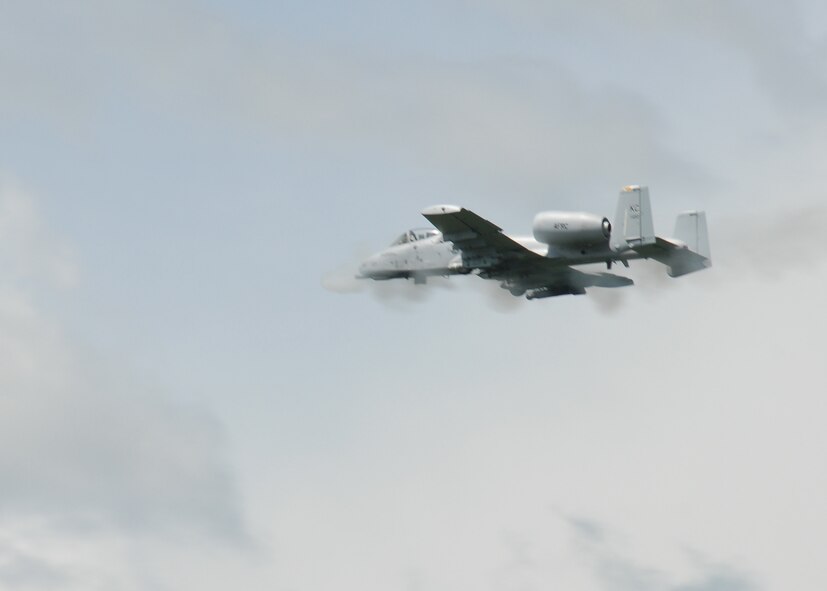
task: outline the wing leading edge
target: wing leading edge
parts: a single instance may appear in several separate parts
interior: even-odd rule
[[[526,248],[502,233],[502,228],[467,209],[451,205],[438,205],[424,209],[421,214],[442,232],[444,241],[452,242],[462,255],[463,265],[470,268],[488,268],[495,267],[506,261],[530,261],[541,262],[546,259]]]

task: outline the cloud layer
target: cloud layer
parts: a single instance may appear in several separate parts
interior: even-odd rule
[[[41,310],[37,299],[51,292],[76,285],[76,263],[68,258],[64,247],[43,224],[35,199],[22,189],[5,184],[0,189],[0,213],[2,217],[0,278],[0,471],[4,476],[0,492],[0,578],[10,588],[63,588],[72,576],[64,557],[49,556],[49,542],[40,542],[44,532],[77,538],[118,535],[128,532],[156,537],[197,535],[238,544],[246,535],[234,480],[224,457],[222,428],[206,410],[178,402],[121,366],[69,339],[56,321]]]
[[[11,588],[143,589],[247,587],[297,589],[635,589],[710,591],[824,587],[819,534],[827,524],[823,462],[823,255],[825,119],[823,41],[804,16],[815,4],[777,7],[737,2],[542,2],[423,3],[414,8],[281,2],[271,13],[263,6],[92,0],[81,4],[9,3],[0,22],[0,162],[44,190],[40,199],[6,179],[0,194],[0,581]],[[518,233],[538,209],[569,208],[611,213],[617,188],[632,181],[651,185],[658,233],[668,234],[675,213],[696,207],[709,210],[714,267],[673,283],[657,267],[633,266],[639,286],[602,295],[525,303],[508,315],[491,314],[504,291],[475,277],[460,278],[460,288],[429,290],[392,283],[353,297],[333,297],[317,280],[357,241],[388,239],[430,202],[455,201]],[[112,327],[113,352],[90,350],[83,331],[106,325],[106,315],[71,305],[71,297],[87,297],[132,321]],[[168,351],[156,373],[134,370],[125,351]],[[147,276],[169,258],[164,291]],[[92,299],[91,273],[100,285],[128,285]],[[88,263],[101,250],[111,258],[108,267]],[[466,286],[491,287],[483,299],[468,293]]]

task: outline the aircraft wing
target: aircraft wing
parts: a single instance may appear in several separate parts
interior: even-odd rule
[[[512,264],[516,262],[527,262],[541,264],[548,261],[546,258],[526,248],[502,233],[501,228],[471,211],[457,206],[449,205],[438,205],[424,209],[421,214],[443,233],[443,240],[452,242],[461,253],[464,266],[472,268],[488,268],[495,267],[507,261]]]
[[[516,295],[526,294],[529,299],[542,298],[568,294],[584,294],[587,287],[618,287],[633,284],[631,279],[607,273],[588,273],[576,270],[558,259],[548,258],[529,249],[502,233],[502,229],[489,221],[466,209],[448,205],[440,205],[425,209],[422,213],[443,235],[443,239],[452,243],[462,253],[463,266],[470,269],[480,269],[482,277],[503,280],[502,286]]]

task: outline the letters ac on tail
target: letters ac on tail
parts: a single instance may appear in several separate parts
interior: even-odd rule
[[[495,280],[514,295],[535,299],[569,294],[578,295],[593,287],[612,288],[633,285],[632,279],[609,272],[617,262],[628,267],[631,260],[651,258],[665,265],[669,276],[676,277],[707,268],[711,261],[705,212],[695,211],[683,213],[677,217],[673,237],[655,236],[648,187],[626,186],[620,193],[613,223],[603,216],[580,212],[546,211],[535,215],[532,237],[507,236],[498,226],[469,210],[453,205],[439,205],[426,208],[421,213],[435,228],[408,230],[386,249],[368,258],[360,267],[358,278],[381,280],[403,278],[424,284],[428,277],[474,273],[485,279]],[[579,269],[574,267],[604,264],[606,271]]]

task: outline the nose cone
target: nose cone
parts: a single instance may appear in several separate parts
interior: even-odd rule
[[[358,269],[358,273],[357,278],[371,278],[377,267],[378,261],[378,255],[373,255],[361,263]]]

